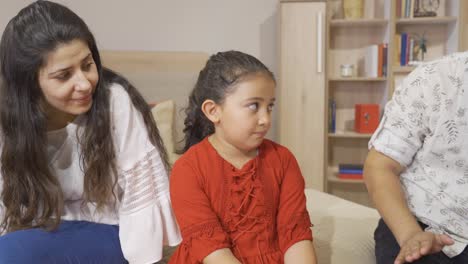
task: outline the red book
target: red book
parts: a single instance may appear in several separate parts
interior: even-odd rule
[[[382,77],[383,75],[383,47],[384,49],[383,43],[378,45],[378,77]]]
[[[402,17],[401,14],[401,7],[402,3],[400,2],[403,0],[397,0],[396,5],[396,16],[397,18],[401,18]]]
[[[346,174],[340,173],[339,175],[338,173],[338,178],[343,179],[354,179],[358,180],[359,179],[363,179],[363,174]]]

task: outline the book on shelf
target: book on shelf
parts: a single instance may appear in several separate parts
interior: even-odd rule
[[[364,51],[365,56],[364,61],[364,76],[367,77],[377,77],[378,75],[378,45],[371,45],[366,47],[365,48],[365,53]]]
[[[415,5],[416,4],[414,0],[397,0],[396,5],[396,16],[400,18],[409,18],[413,17]]]
[[[396,0],[396,16],[399,18],[409,18],[424,17],[445,16],[445,0],[436,0],[432,1],[424,0]]]
[[[408,48],[408,58],[407,65],[409,61],[414,61],[414,57],[415,43],[415,39],[412,37],[410,37],[409,40],[409,45],[407,46]]]
[[[409,18],[412,18],[414,13],[413,14],[414,10],[414,0],[404,0],[406,1],[406,5],[405,16]]]
[[[358,170],[362,171],[363,169],[363,164],[351,164],[345,163],[345,164],[340,163],[339,165],[338,163],[338,168],[339,172],[344,171],[358,171]]]
[[[362,179],[363,177],[363,164],[338,164],[338,178],[343,179]]]
[[[355,169],[351,168],[339,168],[338,173],[349,174],[362,174],[363,172],[363,168],[353,168]]]
[[[363,164],[347,163],[341,163],[337,165],[339,166],[337,167],[344,169],[361,169],[362,171],[363,167]]]
[[[388,43],[379,43],[381,44],[376,44],[368,46],[364,48],[364,76],[367,77],[374,77],[372,78],[382,77],[386,76],[387,70],[386,62],[387,62],[388,47]]]
[[[388,45],[387,43],[383,43],[383,51],[382,68],[382,76],[387,76],[388,68],[388,57],[387,59],[388,51]]]
[[[417,36],[412,35],[406,32],[402,32],[401,34],[395,34],[395,41],[397,49],[395,53],[396,55],[395,61],[397,65],[404,66],[410,66],[416,64],[419,59],[418,55],[420,54],[420,41]]]
[[[328,119],[329,129],[329,133],[335,133],[336,131],[336,104],[335,100],[331,99],[329,101],[329,115]]]
[[[338,178],[343,179],[349,179],[356,180],[363,179],[363,175],[362,173],[360,174],[344,173],[339,173],[338,176]]]
[[[341,171],[340,169],[338,173],[349,174],[362,174],[363,172],[362,168],[361,170],[355,169],[356,170],[350,169],[342,169]]]
[[[408,35],[407,33],[403,33],[401,34],[400,51],[400,66],[404,66],[407,64],[406,59],[407,48],[406,50],[407,43],[407,39]]]

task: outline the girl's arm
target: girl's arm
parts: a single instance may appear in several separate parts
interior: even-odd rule
[[[285,264],[302,264],[300,263],[309,264],[315,264],[317,263],[316,256],[314,248],[312,241],[308,240],[304,240],[296,243],[291,246],[285,253],[284,258]]]
[[[182,234],[183,240],[182,244],[179,248],[177,263],[190,263],[194,262],[199,263],[240,263],[234,257],[230,250],[232,246],[228,235],[224,230],[217,215],[213,210],[209,196],[205,192],[202,175],[199,169],[195,167],[191,156],[184,155],[175,162],[172,170],[170,180],[170,192],[173,208]]]
[[[316,259],[314,247],[312,241],[312,237],[310,217],[307,211],[306,204],[306,198],[304,193],[305,187],[305,183],[298,164],[296,160],[290,151],[284,148],[278,148],[280,154],[284,173],[280,188],[280,196],[277,219],[277,227],[280,250],[284,253],[284,260],[286,264],[291,263],[316,263]]]
[[[213,252],[203,259],[203,263],[206,264],[216,264],[220,263],[227,264],[241,264],[241,262],[237,259],[229,248],[222,248],[224,249],[219,249]]]

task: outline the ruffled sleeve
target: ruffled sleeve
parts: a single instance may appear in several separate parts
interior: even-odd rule
[[[173,246],[179,243],[181,239],[171,206],[169,190],[168,176],[158,151],[156,147],[151,144],[148,137],[147,130],[140,112],[134,107],[126,91],[120,85],[115,85],[111,88],[111,103],[114,138],[118,175],[118,183],[121,190],[119,216],[119,236],[124,256],[131,263],[153,263],[162,259],[163,245],[169,245]]]
[[[311,222],[306,207],[306,198],[304,193],[305,185],[304,179],[301,173],[297,162],[292,153],[285,149],[285,151],[282,155],[283,167],[284,172],[283,173],[284,177],[280,189],[280,198],[277,219],[277,227],[280,250],[284,254],[291,246],[300,241],[307,240],[312,240]]]
[[[183,242],[176,253],[171,260],[171,263],[201,263],[205,257],[216,250],[224,248],[230,248],[231,244],[218,219],[210,204],[207,194],[203,191],[203,184],[199,178],[199,173],[185,160],[184,156],[176,162],[172,170],[171,177],[171,196],[175,213],[182,232]]]

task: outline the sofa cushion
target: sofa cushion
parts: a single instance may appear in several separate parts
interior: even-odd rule
[[[175,145],[173,132],[174,128],[174,122],[175,104],[173,100],[168,100],[156,103],[149,104],[155,106],[152,109],[152,113],[155,120],[161,137],[165,147],[168,154],[169,161],[171,165],[174,163],[178,156],[175,152]]]
[[[318,263],[325,264],[375,264],[374,241],[373,234],[380,217],[377,210],[351,202],[329,194],[311,189],[306,189],[305,192],[307,199],[307,206],[313,226],[314,245],[316,250]]]

